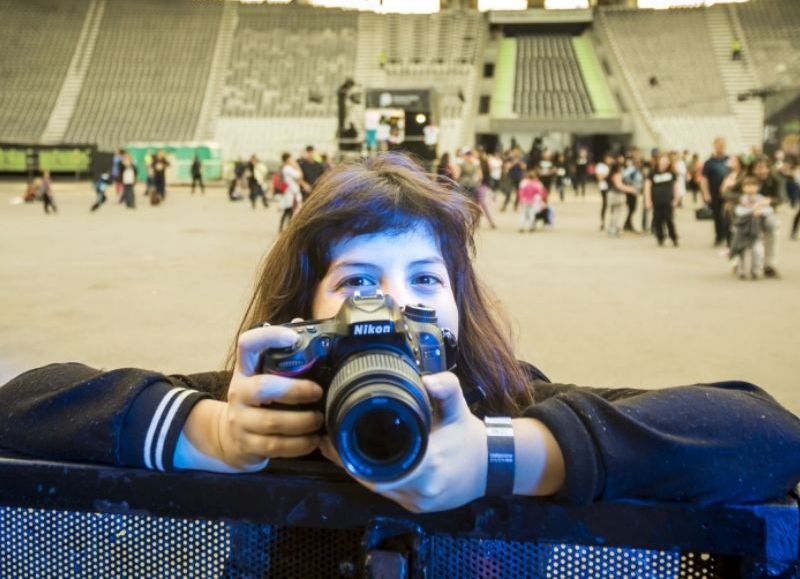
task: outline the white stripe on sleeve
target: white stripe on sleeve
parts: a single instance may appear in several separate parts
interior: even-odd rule
[[[161,427],[155,452],[156,468],[162,471],[164,470],[163,463],[163,451],[166,438],[171,423],[180,406],[184,400],[195,391],[186,389],[172,402],[169,410]]]
[[[151,459],[151,452],[150,452],[153,440],[158,424],[163,413],[168,404],[177,394],[186,389],[180,388],[175,388],[168,393],[161,401],[158,406],[151,421],[146,437],[144,445],[144,461],[145,465],[148,469],[152,469],[153,465]]]

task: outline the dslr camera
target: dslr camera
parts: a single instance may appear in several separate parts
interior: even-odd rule
[[[293,347],[267,350],[261,354],[261,372],[313,380],[326,390],[322,402],[309,406],[324,411],[325,426],[347,470],[360,479],[376,482],[394,481],[413,470],[425,454],[432,420],[432,405],[421,379],[422,375],[441,372],[454,368],[457,351],[456,339],[452,331],[438,327],[435,310],[420,304],[398,307],[389,295],[376,291],[370,293],[356,292],[343,303],[338,313],[333,318],[284,324],[300,335],[298,342]]]

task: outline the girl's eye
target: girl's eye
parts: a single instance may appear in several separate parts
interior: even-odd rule
[[[412,280],[415,285],[421,285],[428,286],[439,285],[443,283],[437,276],[426,274],[421,275],[417,276]]]
[[[352,276],[342,281],[339,285],[339,287],[349,288],[353,288],[370,286],[375,284],[368,278],[364,276]]]

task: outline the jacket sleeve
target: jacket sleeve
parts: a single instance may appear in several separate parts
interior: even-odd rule
[[[555,498],[577,503],[632,498],[666,501],[689,501],[701,503],[759,502],[784,496],[800,481],[800,420],[760,388],[746,382],[725,382],[652,390],[590,388],[535,382],[533,386],[535,403],[524,411],[524,415],[542,421],[552,432],[564,454],[567,480]]]
[[[173,457],[178,436],[192,407],[203,398],[222,398],[231,375],[222,372],[168,376],[155,372],[130,368],[108,371],[96,370],[80,363],[51,364],[22,374],[0,388],[0,447],[38,457],[58,460],[95,462],[162,470],[173,470]]]

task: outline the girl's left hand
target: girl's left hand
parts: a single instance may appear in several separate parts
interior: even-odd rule
[[[488,462],[486,432],[483,422],[471,413],[464,398],[458,378],[449,372],[424,376],[422,379],[431,398],[438,402],[439,420],[432,427],[425,456],[415,470],[399,480],[388,483],[373,483],[357,479],[362,485],[398,503],[408,510],[416,513],[440,511],[456,508],[484,495],[486,484]],[[326,458],[342,466],[341,461],[329,437],[325,435],[319,445]]]

